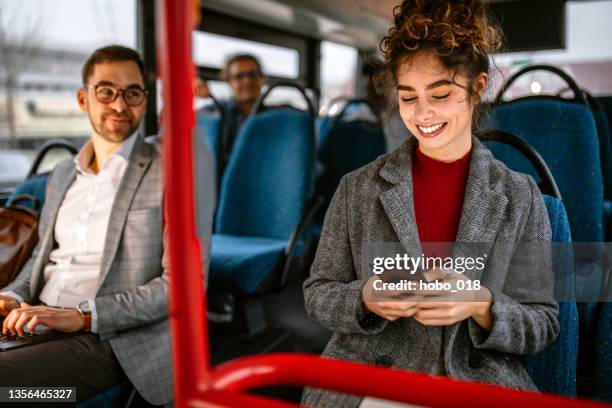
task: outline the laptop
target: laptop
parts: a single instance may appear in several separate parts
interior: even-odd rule
[[[25,326],[24,328],[25,336],[3,335],[0,331],[0,352],[8,351],[14,349],[28,346],[66,338],[81,334],[83,332],[66,333],[60,332],[39,324],[33,333],[30,333]],[[4,319],[5,318],[0,317],[0,327]]]

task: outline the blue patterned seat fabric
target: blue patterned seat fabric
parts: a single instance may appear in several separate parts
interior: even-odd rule
[[[257,285],[275,271],[292,234],[301,219],[312,190],[312,178],[314,158],[314,121],[311,114],[291,109],[277,109],[255,115],[246,120],[240,131],[222,180],[211,253],[210,290],[238,287],[246,295],[256,291]]]
[[[321,166],[321,171],[317,178],[315,190],[317,195],[321,196],[324,200],[322,207],[317,216],[317,225],[313,233],[320,233],[322,223],[325,212],[342,176],[373,161],[379,156],[386,153],[386,145],[384,133],[380,124],[367,120],[357,118],[350,120],[344,120],[350,113],[355,111],[354,107],[367,105],[355,103],[347,107],[342,116],[330,119],[326,117],[325,133],[321,135],[321,139],[317,156],[318,162]]]
[[[602,172],[604,183],[604,197],[608,200],[612,200],[612,135],[609,122],[604,110],[602,109],[595,109],[593,112],[599,138],[600,152],[600,156],[602,168]]]
[[[323,173],[317,181],[317,191],[328,203],[334,193],[342,176],[373,161],[380,155],[385,154],[386,148],[384,135],[380,125],[363,121],[353,121],[347,122],[341,121],[332,128],[320,146],[318,154],[318,159],[324,167]]]
[[[252,293],[267,276],[267,272],[272,271],[280,262],[288,240],[281,239],[252,237],[234,236],[215,234],[212,240],[212,247],[211,272],[209,286],[215,291],[227,291],[234,292],[237,288],[245,294]]]
[[[45,201],[46,184],[48,179],[48,174],[44,174],[29,178],[17,186],[7,201],[6,206],[10,205],[12,202],[14,197],[18,195],[31,195],[39,200],[40,205],[38,210],[42,209]],[[30,201],[20,201],[19,204],[25,207],[32,208],[34,204]]]
[[[600,162],[599,141],[593,112],[584,105],[561,100],[543,99],[520,99],[494,107],[485,125],[485,129],[496,129],[506,131],[522,137],[538,151],[549,167],[559,187],[568,216],[574,242],[602,242],[604,237],[603,218],[603,182]],[[589,300],[579,303],[579,311],[581,324],[581,332],[594,336],[598,306],[590,300],[596,299],[602,290],[601,283],[607,280],[607,272],[598,267],[600,253],[595,250],[590,252],[584,251],[575,257],[576,294],[578,300]],[[536,176],[535,171],[528,161],[509,146],[497,144],[492,147],[492,152],[512,169]]]
[[[602,303],[598,324],[596,342],[596,391],[596,398],[608,402],[612,402],[612,302]]]
[[[557,100],[526,99],[513,101],[493,108],[485,128],[502,130],[522,137],[540,153],[556,180],[566,208],[571,228],[573,240],[577,242],[601,242],[603,238],[602,211],[603,199],[602,176],[599,155],[599,144],[595,122],[592,112],[584,105]],[[495,144],[491,149],[496,156],[514,170],[537,176],[536,172],[524,157],[510,146]]]
[[[75,408],[112,408],[125,406],[133,389],[131,382],[125,382],[108,389],[86,400],[76,404]]]
[[[220,168],[222,156],[221,148],[222,128],[221,118],[219,114],[210,112],[203,110],[196,111],[196,139],[194,148],[196,152],[202,150],[201,143],[208,143],[209,149],[213,154],[218,178],[221,175]]]
[[[528,360],[528,370],[540,391],[572,397],[576,397],[576,389],[579,327],[577,306],[573,300],[559,303],[559,315],[560,331],[556,340],[545,349]],[[569,245],[553,245],[553,267],[557,284],[556,291],[559,297],[566,298],[574,292],[573,268],[573,254]],[[560,200],[545,195],[544,199],[548,212],[552,230],[552,241],[558,243],[571,243],[571,237],[568,219],[563,204]]]

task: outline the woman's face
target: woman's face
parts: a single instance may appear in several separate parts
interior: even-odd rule
[[[443,67],[438,58],[433,52],[423,52],[418,54],[408,62],[401,64],[397,72],[399,112],[404,122],[410,131],[418,140],[421,152],[435,159],[446,161],[453,161],[465,155],[471,149],[471,121],[474,105],[470,100],[467,90],[468,80],[464,75],[457,73],[454,77],[454,84],[452,73]],[[473,83],[479,95],[485,89],[487,78],[486,73],[481,73]]]

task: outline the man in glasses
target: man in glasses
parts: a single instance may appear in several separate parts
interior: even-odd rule
[[[146,110],[146,94],[143,63],[137,51],[121,46],[108,46],[95,51],[86,62],[82,71],[83,86],[77,92],[77,102],[91,123],[91,137],[75,158],[59,163],[48,180],[44,206],[39,225],[40,242],[16,280],[0,292],[0,312],[4,317],[2,331],[4,335],[24,336],[42,325],[62,333],[81,333],[75,336],[15,349],[0,353],[0,386],[75,386],[77,400],[83,400],[120,384],[130,382],[147,401],[156,405],[168,404],[172,397],[168,320],[168,270],[164,253],[161,161],[156,145],[145,140],[138,129]]]
[[[230,154],[240,127],[245,119],[251,112],[255,103],[261,94],[261,89],[265,82],[265,78],[259,60],[254,55],[242,53],[230,56],[226,61],[222,72],[222,76],[228,83],[232,89],[233,97],[226,101],[221,101],[221,105],[224,112],[224,127],[222,141],[222,149],[223,161],[226,162]],[[195,87],[197,96],[204,97],[209,96],[208,89],[205,83],[199,82]],[[214,109],[210,108],[204,108],[205,113],[210,113]]]

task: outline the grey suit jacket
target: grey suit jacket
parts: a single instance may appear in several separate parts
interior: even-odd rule
[[[309,316],[335,332],[324,351],[324,356],[405,370],[445,375],[464,380],[490,383],[525,390],[537,389],[526,371],[524,356],[538,352],[555,339],[558,333],[558,306],[553,297],[553,278],[550,262],[551,231],[546,209],[536,184],[531,177],[511,171],[494,157],[475,137],[464,204],[453,254],[468,256],[488,255],[484,269],[465,272],[469,278],[480,280],[492,293],[493,328],[488,334],[470,318],[446,327],[423,326],[412,318],[402,318],[392,322],[372,314],[365,315],[362,304],[362,288],[373,272],[362,264],[364,248],[377,242],[399,242],[405,253],[417,258],[421,251],[413,204],[411,168],[416,139],[411,138],[398,149],[347,175],[342,179],[327,212],[317,253],[308,278],[304,284],[305,304]],[[359,405],[360,397],[307,388],[302,401],[311,406],[345,407]],[[517,252],[519,243],[534,250]],[[480,243],[477,250],[461,243]],[[520,263],[522,268],[510,267]]]
[[[164,252],[165,246],[162,205],[163,193],[161,159],[156,145],[139,136],[135,144],[124,176],[118,189],[111,212],[101,266],[100,287],[95,300],[98,318],[98,332],[100,340],[108,340],[122,368],[139,393],[149,402],[156,405],[168,404],[172,399],[172,374],[168,314],[168,262]],[[49,179],[46,192],[46,202],[41,214],[39,225],[39,242],[31,258],[14,282],[6,288],[15,292],[30,302],[36,302],[44,283],[43,269],[49,260],[49,254],[55,245],[54,227],[58,211],[67,190],[77,175],[74,160],[66,160],[57,165]],[[205,211],[203,218],[212,220],[213,205]],[[203,243],[204,257],[208,259],[209,240]],[[210,237],[210,231],[200,230],[200,234]],[[214,171],[209,185],[214,186]],[[205,229],[211,227],[208,221]]]

